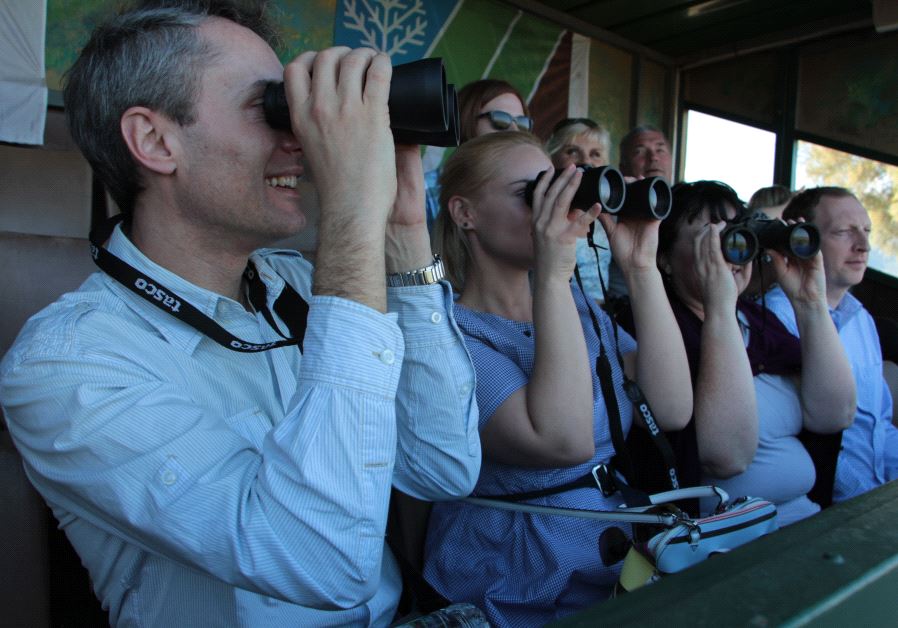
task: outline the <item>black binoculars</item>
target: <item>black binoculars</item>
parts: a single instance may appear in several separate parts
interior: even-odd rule
[[[446,83],[445,71],[441,58],[430,58],[394,66],[388,100],[390,123],[395,143],[453,147],[459,145],[459,113],[456,93],[454,85]],[[274,129],[291,129],[289,110],[283,82],[269,82],[265,89],[263,97],[263,109],[267,123]]]
[[[779,220],[769,218],[764,214],[760,212],[730,224],[721,233],[721,242],[724,258],[730,263],[740,265],[748,264],[764,249],[771,249],[801,259],[808,259],[816,255],[820,248],[820,238],[819,229],[812,223],[801,223],[789,225]]]
[[[654,177],[638,180],[628,184],[619,170],[610,166],[593,167],[582,165],[583,173],[581,182],[571,203],[572,208],[587,210],[598,201],[602,206],[602,211],[628,218],[664,220],[671,210],[672,198],[670,186],[663,177]],[[525,197],[527,204],[532,206],[534,189],[545,171],[526,184]],[[553,181],[563,172],[559,170],[553,174]]]

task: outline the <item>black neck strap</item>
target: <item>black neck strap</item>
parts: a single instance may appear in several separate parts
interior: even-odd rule
[[[308,313],[308,305],[287,282],[274,305],[274,310],[285,323],[293,337],[289,339],[281,333],[267,305],[266,289],[253,264],[249,263],[243,274],[249,287],[248,296],[254,308],[261,313],[269,324],[284,340],[264,343],[249,342],[236,337],[176,293],[152,278],[144,274],[106,250],[101,244],[109,238],[116,224],[124,217],[120,215],[106,220],[90,233],[90,251],[96,264],[105,273],[148,302],[194,328],[217,343],[233,351],[252,353],[288,346],[298,345],[301,351]]]
[[[589,313],[600,347],[600,351],[596,361],[596,367],[609,417],[609,426],[616,454],[614,465],[629,482],[635,477],[633,465],[623,433],[620,411],[613,385],[611,365],[602,338],[601,330],[591,304],[587,303]],[[619,349],[618,326],[613,316],[611,316],[616,357],[624,378],[624,390],[630,400],[643,417],[650,435],[663,460],[672,490],[680,488],[676,468],[676,460],[672,448],[657,423],[647,400],[638,384],[626,375],[622,356]],[[603,299],[607,303],[606,287],[600,268],[597,247],[593,238],[595,222],[590,225],[587,239],[589,247],[594,253]],[[575,265],[574,275],[576,281],[588,302],[591,298],[584,292],[579,270]]]

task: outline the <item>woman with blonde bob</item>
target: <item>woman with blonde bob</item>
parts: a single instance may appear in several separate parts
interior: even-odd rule
[[[458,293],[455,315],[476,368],[481,440],[484,458],[475,495],[509,495],[556,489],[588,474],[595,465],[609,462],[614,454],[606,402],[596,368],[601,342],[611,357],[606,383],[614,390],[624,433],[636,418],[623,387],[625,374],[640,384],[662,428],[679,429],[691,416],[693,398],[682,339],[670,332],[675,323],[655,262],[658,222],[611,220],[598,206],[571,210],[571,201],[583,175],[571,164],[550,184],[554,170],[548,155],[533,135],[513,132],[485,135],[463,144],[446,163],[441,178],[441,210],[435,231],[451,282]],[[483,608],[493,626],[537,626],[608,596],[618,576],[616,567],[606,567],[598,555],[598,540],[608,524],[580,519],[517,513],[460,502],[436,504],[431,516],[426,551],[425,577],[440,592],[453,601],[469,601]],[[571,282],[577,242],[597,215],[604,225],[629,284],[639,338],[651,352],[637,352],[634,340],[622,330],[617,341],[609,318]],[[621,501],[592,487],[567,490],[525,500],[530,504],[592,509],[615,508]],[[533,191],[532,209],[526,198],[526,185],[546,170]],[[623,370],[614,357],[616,348],[623,354]]]
[[[561,169],[570,164],[597,167],[609,165],[611,143],[610,134],[606,128],[589,118],[566,118],[556,124],[550,137],[546,142],[546,149],[556,169]],[[578,239],[576,253],[577,262],[585,293],[600,304],[606,299],[601,286],[602,281],[608,284],[611,256],[606,235],[600,225],[595,225],[593,240],[595,251],[590,248],[586,239]]]

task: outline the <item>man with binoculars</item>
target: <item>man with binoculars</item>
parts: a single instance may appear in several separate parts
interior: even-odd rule
[[[820,246],[823,256],[827,300],[831,315],[845,349],[856,381],[857,409],[854,421],[844,432],[836,466],[832,498],[838,502],[863,493],[898,477],[898,430],[892,425],[893,401],[882,376],[882,357],[879,339],[874,321],[862,304],[848,291],[863,280],[870,249],[869,241],[871,221],[865,208],[849,190],[837,187],[820,187],[803,190],[793,198],[783,212],[784,219],[803,219],[816,224],[820,233]],[[767,307],[776,313],[790,331],[797,336],[799,332],[791,306],[780,288],[775,288],[765,296]]]
[[[480,456],[472,367],[452,317],[452,299],[429,245],[423,209],[423,182],[418,147],[394,149],[388,122],[389,58],[372,50],[338,48],[302,54],[284,69],[268,42],[271,31],[261,12],[214,0],[157,0],[114,18],[97,29],[70,71],[64,98],[74,138],[126,217],[110,234],[92,234],[92,254],[103,271],[30,320],[1,365],[0,401],[30,478],[51,507],[87,568],[112,625],[385,625],[392,621],[401,587],[397,563],[383,543],[391,485],[424,500],[468,495],[478,476]],[[321,203],[316,269],[294,251],[261,248],[296,233],[307,223],[297,182],[311,174]],[[271,129],[262,113],[263,88],[282,79],[286,84],[293,130]]]

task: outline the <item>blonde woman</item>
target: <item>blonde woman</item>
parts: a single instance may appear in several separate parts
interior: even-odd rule
[[[546,149],[556,169],[562,169],[570,164],[596,167],[609,165],[611,142],[608,130],[590,118],[566,118],[556,124],[551,135],[546,143]],[[604,297],[600,281],[600,274],[607,287],[609,276],[609,268],[611,260],[608,239],[600,224],[596,224],[594,228],[593,241],[597,247],[598,257],[590,248],[585,238],[578,239],[576,253],[577,262],[586,294],[599,303],[604,303]]]
[[[596,367],[601,342],[612,357],[605,383],[614,393],[624,434],[636,419],[623,387],[625,374],[639,382],[664,429],[679,429],[691,416],[692,396],[685,352],[679,335],[669,333],[675,324],[655,262],[658,222],[614,222],[600,215],[630,286],[639,338],[651,352],[637,351],[635,341],[621,330],[617,346],[609,318],[570,281],[575,261],[575,244],[600,212],[600,206],[571,210],[570,203],[582,175],[572,164],[550,185],[552,166],[548,155],[533,135],[513,132],[486,135],[463,144],[447,162],[442,175],[441,210],[435,232],[451,280],[458,293],[455,315],[476,368],[481,441],[484,457],[475,495],[508,495],[555,489],[587,474],[595,465],[609,462],[614,454],[606,399]],[[483,608],[493,626],[537,626],[608,596],[619,574],[601,563],[597,540],[608,526],[600,522],[516,513],[456,502],[436,503],[431,518],[426,550],[425,577],[440,592],[453,601],[469,601]],[[567,490],[527,500],[533,504],[594,509],[614,508],[621,502],[592,487]],[[533,191],[532,209],[527,200],[526,185],[546,170]],[[623,370],[614,357],[616,347],[623,355]]]

